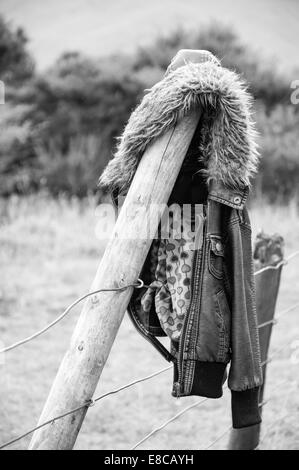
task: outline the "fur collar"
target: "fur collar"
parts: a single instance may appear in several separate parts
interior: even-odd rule
[[[126,191],[133,177],[139,162],[146,148],[152,140],[158,137],[174,125],[176,121],[184,116],[192,109],[199,107],[204,110],[200,130],[201,134],[199,150],[199,168],[205,167],[203,171],[208,184],[213,180],[221,182],[229,188],[239,189],[250,184],[250,178],[256,171],[258,160],[257,146],[255,142],[256,134],[251,116],[251,98],[246,89],[245,84],[236,73],[210,62],[198,64],[187,64],[168,74],[148,91],[139,105],[132,114],[118,142],[117,150],[113,159],[109,162],[100,179],[100,186],[104,189]]]

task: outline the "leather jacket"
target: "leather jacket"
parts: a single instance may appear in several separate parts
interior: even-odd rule
[[[256,170],[257,160],[254,127],[251,119],[250,98],[240,78],[234,73],[211,62],[199,64],[188,64],[170,73],[149,91],[132,115],[119,142],[116,154],[105,170],[100,181],[102,187],[111,191],[114,195],[126,193],[144,151],[153,140],[171,127],[180,118],[192,108],[200,106],[203,113],[169,201],[169,203],[203,205],[203,226],[202,243],[195,251],[192,264],[190,305],[184,318],[179,341],[172,341],[168,351],[157,337],[166,335],[153,304],[149,311],[142,309],[142,298],[147,288],[154,280],[150,269],[154,247],[153,243],[140,275],[146,286],[142,289],[135,289],[129,305],[129,314],[138,331],[157,348],[166,359],[174,364],[173,396],[198,395],[213,398],[220,398],[226,377],[226,370],[229,363],[228,385],[232,393],[233,427],[240,428],[260,423],[258,399],[262,378],[255,298],[250,220],[245,206],[250,184],[249,179]]]
[[[136,328],[166,359],[174,363],[173,397],[196,395],[211,398],[218,398],[222,396],[227,367],[230,362],[228,385],[232,392],[232,406],[233,428],[242,428],[261,422],[258,403],[259,389],[262,383],[262,379],[255,299],[255,291],[251,237],[251,228],[248,212],[244,205],[248,194],[248,187],[241,190],[231,190],[218,183],[213,183],[205,195],[207,200],[203,201],[203,190],[197,192],[202,196],[197,201],[204,202],[203,244],[195,253],[192,269],[191,288],[191,303],[184,322],[179,342],[172,342],[169,352],[157,338],[165,335],[153,307],[150,312],[144,312],[140,302],[146,288],[135,290],[129,305],[128,312]],[[140,276],[147,286],[152,282],[149,271],[151,249]],[[195,178],[197,185],[199,179]],[[185,185],[190,188],[190,184]]]

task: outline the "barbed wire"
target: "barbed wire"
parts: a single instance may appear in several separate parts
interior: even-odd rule
[[[279,354],[289,348],[290,348],[290,344],[287,344],[279,348],[274,351],[273,351],[272,355],[262,362],[261,361],[261,366],[263,367],[273,361],[274,358]]]
[[[157,427],[134,445],[130,450],[134,450],[157,433],[162,430],[167,426],[191,409],[195,408],[209,400],[210,399],[206,398],[201,400],[200,400],[191,405],[188,406],[172,417]],[[232,426],[230,426],[207,447],[203,450],[207,450],[209,449],[228,433],[232,428]],[[260,406],[258,407],[262,407],[266,405],[266,403],[270,400],[267,400],[258,405]],[[224,388],[225,390],[229,387],[225,386]]]
[[[290,415],[288,414],[285,415],[280,417],[276,419],[268,426],[264,432],[256,449],[259,449],[260,446],[264,441],[266,437],[269,433],[273,427],[274,424],[284,419]],[[281,384],[279,385],[283,385],[288,384],[289,389],[287,390],[289,391],[291,386],[291,388],[295,387],[298,387],[298,380],[294,380],[292,381],[285,381]],[[278,388],[280,386],[276,386],[275,385],[274,390]]]
[[[282,311],[274,318],[270,320],[265,322],[258,325],[259,330],[260,329],[271,324],[277,324],[281,317],[293,310],[294,310],[299,307],[299,302],[295,304],[294,304],[290,307]]]
[[[299,255],[299,250],[290,255],[286,258],[282,260],[278,263],[275,265],[265,266],[267,267],[262,268],[254,273],[255,276],[269,270],[276,270],[280,268],[282,266],[288,264],[289,261],[295,257]]]
[[[117,393],[131,387],[136,384],[149,380],[154,377],[163,373],[172,368],[172,366],[169,366],[160,370],[140,379],[137,379],[112,391],[106,393],[75,408],[55,417],[50,419],[19,436],[7,442],[0,446],[0,450],[1,450],[13,444],[30,435],[36,431],[54,422],[78,411],[84,408],[88,408],[106,397]],[[191,409],[196,407],[204,403],[210,399],[204,398],[188,406],[153,430],[131,448],[131,451],[135,449],[155,434],[163,429]],[[271,358],[268,359],[260,364],[263,366],[270,362],[276,354],[287,348],[290,345],[285,345],[284,347],[274,352]],[[228,389],[227,384],[223,389]]]
[[[211,448],[225,436],[229,432],[233,429],[232,426],[230,426],[223,432],[214,440],[206,447],[205,446],[204,450],[208,450]],[[259,408],[263,408],[267,403],[273,399],[273,396],[272,396],[264,400],[259,404]],[[274,391],[284,385],[290,382],[286,381],[284,381],[274,386],[273,390],[272,388],[272,395]]]
[[[134,450],[151,437],[155,434],[163,429],[181,416],[190,410],[203,404],[210,399],[206,398],[203,399],[199,400],[192,404],[186,407],[182,410],[166,421],[164,422],[149,433],[143,438],[134,445],[130,450]]]
[[[39,425],[25,433],[7,442],[0,446],[0,450],[13,444],[33,433],[37,430],[56,421],[87,407],[88,408],[92,406],[97,402],[106,397],[117,393],[136,384],[150,379],[170,369],[173,366],[169,366],[148,376],[138,379],[115,390],[106,393],[75,408],[53,418]],[[137,283],[127,285],[122,287],[99,289],[88,293],[77,299],[55,320],[43,329],[28,337],[4,349],[0,350],[0,354],[16,348],[40,336],[62,320],[75,306],[87,298],[102,292],[119,291],[132,287],[140,288],[144,286],[143,280],[138,279]],[[205,398],[191,405],[188,406],[158,427],[152,431],[135,445],[132,450],[136,448],[152,436],[163,429],[191,409],[201,405],[209,399]],[[259,274],[267,270],[277,269],[299,254],[299,250],[284,260],[274,266],[268,266],[256,272],[255,275]],[[271,362],[274,354],[275,355],[286,347],[286,346],[277,351],[269,358],[262,362],[262,367]],[[296,308],[299,304],[298,303],[283,311],[278,317]],[[278,319],[274,319],[259,325],[259,329],[271,323],[276,323]],[[216,441],[220,440],[223,436],[221,435]]]
[[[144,283],[139,278],[136,283],[126,285],[121,287],[111,288],[104,288],[93,291],[86,294],[80,297],[67,307],[62,314],[47,326],[28,337],[0,350],[0,354],[5,353],[14,349],[35,339],[43,334],[53,327],[65,318],[70,312],[74,307],[87,298],[102,292],[121,291],[131,287],[140,288],[144,286]]]
[[[149,433],[134,445],[130,450],[134,450],[138,447],[143,443],[149,439],[155,434],[163,429],[191,409],[203,404],[210,399],[206,398],[196,402],[193,404],[188,406],[172,417],[157,427]],[[288,348],[289,344],[275,351],[270,358],[262,362],[261,365],[262,367],[271,362],[274,357],[282,350]],[[227,429],[221,436],[210,445],[207,449],[213,445],[225,435],[228,431]],[[262,402],[259,406],[262,407],[270,400],[268,399]],[[228,387],[227,385],[222,389],[226,390]]]
[[[56,421],[76,412],[82,409],[91,407],[101,400],[109,396],[120,392],[137,384],[151,379],[163,373],[172,368],[172,366],[168,366],[149,375],[135,380],[114,390],[107,392],[92,400],[90,400],[83,404],[75,408],[53,418],[48,420],[41,424],[33,428],[21,435],[1,445],[0,446],[0,450],[1,450],[13,444],[30,435],[36,431]]]
[[[35,339],[43,334],[53,327],[65,318],[71,311],[74,307],[87,298],[102,292],[121,291],[131,287],[139,288],[146,287],[144,283],[141,279],[138,279],[136,283],[126,285],[121,287],[111,288],[105,288],[96,290],[88,293],[76,299],[73,303],[69,305],[61,315],[48,325],[42,329],[33,334],[28,337],[0,350],[0,354],[2,354],[10,351]],[[299,250],[280,262],[274,266],[267,266],[255,272],[254,275],[257,275],[265,271],[270,270],[274,270],[279,269],[279,267],[288,263],[292,259],[299,254]],[[275,323],[277,320],[270,320],[268,324]],[[266,327],[266,324],[262,325]]]
[[[190,409],[198,406],[209,399],[205,399],[200,401],[199,401],[194,404],[187,407],[179,413],[172,418],[171,418],[158,427],[153,431],[147,435],[130,449],[134,450],[143,443],[155,434],[164,428],[169,424],[186,412]],[[231,425],[215,439],[206,447],[205,446],[204,450],[208,450],[211,448],[233,429]],[[260,408],[262,408],[273,398],[270,397],[262,401],[259,405]],[[272,391],[274,390],[289,382],[285,381],[277,385],[276,385]],[[228,389],[227,385],[224,389]]]
[[[206,447],[205,446],[204,450],[208,450],[210,449],[226,435],[233,429],[232,426],[229,426],[225,431],[220,434],[222,435],[220,435]]]
[[[106,397],[117,393],[134,385],[148,380],[172,368],[172,365],[169,366],[140,379],[137,379],[112,391],[106,393],[75,408],[53,418],[48,420],[41,424],[31,429],[25,433],[7,442],[0,446],[0,450],[1,450],[17,442],[38,430],[56,421],[87,407],[88,408],[92,406],[99,401]],[[204,398],[188,406],[156,428],[139,441],[135,445],[131,450],[135,449],[155,434],[163,429],[191,409],[200,405],[209,400],[208,398]],[[287,344],[273,352],[272,356],[261,363],[262,367],[271,362],[276,355],[290,346]],[[227,384],[223,389],[228,389]]]

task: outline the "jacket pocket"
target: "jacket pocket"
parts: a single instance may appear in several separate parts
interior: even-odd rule
[[[223,279],[223,272],[224,250],[224,246],[221,237],[213,235],[211,235],[209,239],[208,246],[208,267],[211,274],[217,279]]]
[[[231,353],[231,314],[227,299],[224,290],[220,290],[215,296],[215,313],[218,330],[219,345],[218,348],[217,362],[229,362]]]

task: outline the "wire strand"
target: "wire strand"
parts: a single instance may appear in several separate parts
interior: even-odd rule
[[[134,450],[158,432],[160,431],[191,409],[196,407],[202,404],[208,400],[206,397],[205,399],[197,401],[197,402],[185,408],[171,418],[164,422],[149,433],[134,445],[130,450]],[[285,344],[285,346],[274,351],[271,357],[262,362],[261,365],[262,367],[271,362],[276,355],[283,350],[290,346]],[[206,448],[208,449],[224,436],[229,430],[229,428],[211,444]],[[266,406],[264,405],[270,400],[268,399],[259,404],[260,407]],[[228,389],[227,384],[223,389]]]
[[[276,318],[279,319],[286,314],[293,310],[294,310],[299,307],[299,302],[295,304],[294,304],[290,307],[289,307],[286,309],[282,311],[278,314]]]
[[[177,419],[191,409],[203,404],[204,402],[208,401],[208,397],[203,399],[199,400],[193,404],[188,406],[179,412],[171,418],[164,422],[149,433],[143,438],[134,445],[130,450],[134,450],[151,437]]]
[[[271,430],[271,429],[276,422],[279,421],[280,421],[281,418],[277,418],[272,425],[269,425],[263,435],[260,439],[260,441],[256,449],[255,450],[260,447],[260,446],[263,442],[265,438]],[[279,387],[283,385],[288,384],[289,387],[298,387],[298,380],[293,380],[295,381],[286,381],[282,382],[276,386],[274,388],[272,391],[279,388]],[[273,397],[270,397],[268,401],[273,399]],[[289,415],[285,415],[283,418],[283,419],[288,416]]]
[[[206,447],[205,446],[204,450],[208,450],[210,449],[218,442],[227,434],[234,429],[230,425],[229,427],[224,430],[226,431],[224,431],[216,438]],[[263,407],[268,403],[269,399],[268,399],[258,405],[260,409],[261,408]]]
[[[285,345],[279,348],[274,351],[273,352],[270,357],[269,357],[261,363],[261,367],[263,367],[271,362],[277,355],[285,350],[291,346],[288,344]]]
[[[276,270],[280,268],[282,266],[288,264],[289,261],[295,257],[299,255],[299,250],[290,255],[286,258],[282,260],[278,263],[275,265],[265,266],[267,267],[262,268],[254,273],[255,276],[269,270]]]
[[[10,351],[35,339],[43,334],[53,327],[65,318],[70,312],[74,307],[87,298],[91,296],[102,292],[121,291],[128,288],[133,287],[139,288],[144,287],[150,287],[144,285],[144,282],[140,279],[138,279],[138,284],[130,284],[122,287],[110,288],[99,289],[88,293],[82,296],[77,299],[70,305],[66,309],[62,314],[47,326],[28,337],[0,350],[0,354],[2,354]],[[287,258],[274,266],[268,266],[254,273],[256,275],[268,270],[276,270],[281,266],[286,264],[292,259],[299,254],[299,250],[292,254]],[[274,319],[271,323],[275,323]]]
[[[88,408],[92,406],[97,402],[108,396],[115,394],[136,384],[150,379],[172,368],[171,365],[148,376],[136,380],[114,390],[106,393],[75,408],[53,418],[41,424],[21,435],[7,442],[0,446],[0,450],[1,450],[17,442],[45,426],[87,407]],[[163,429],[191,409],[196,407],[204,403],[210,399],[204,398],[188,406],[153,430],[149,433],[130,449],[134,450],[155,434]],[[262,367],[271,362],[274,356],[289,346],[288,344],[273,352],[272,356],[261,363]],[[263,406],[270,400],[268,399],[258,406]],[[227,384],[223,389],[228,389]],[[220,440],[223,435],[218,438]]]
[[[230,426],[213,441],[206,447],[205,448],[204,450],[208,450],[210,449],[218,442],[229,432],[233,429],[232,426]]]
[[[66,308],[62,314],[47,326],[28,337],[0,350],[0,354],[5,353],[14,349],[35,339],[43,334],[53,327],[65,318],[70,312],[74,307],[87,298],[102,292],[121,291],[131,287],[143,287],[143,281],[139,280],[139,284],[132,284],[126,285],[122,287],[110,288],[105,288],[96,290],[88,293],[82,296],[77,299],[70,305]]]
[[[294,304],[290,307],[282,311],[274,318],[270,320],[265,322],[258,325],[259,330],[260,329],[271,324],[275,325],[276,324],[277,324],[281,317],[293,310],[294,310],[299,307],[299,302],[295,304]]]
[[[7,442],[0,446],[0,450],[3,449],[24,438],[41,428],[78,411],[84,408],[88,408],[92,406],[97,402],[106,397],[117,393],[136,384],[150,379],[170,369],[173,366],[169,366],[150,375],[132,382],[112,391],[106,393],[75,408],[53,418],[39,425],[25,433]],[[67,316],[70,311],[78,304],[87,298],[102,292],[121,291],[128,288],[133,287],[139,288],[144,286],[143,281],[138,279],[138,284],[131,284],[121,287],[105,289],[99,289],[84,295],[73,302],[58,318],[41,330],[30,336],[20,341],[15,343],[8,347],[0,350],[0,354],[16,348],[36,338],[44,333],[54,326]],[[209,399],[205,398],[185,408],[168,420],[163,423],[152,431],[136,444],[131,450],[135,449],[152,436],[163,429],[168,425],[188,411],[202,404]],[[283,260],[275,266],[268,266],[256,272],[255,275],[259,274],[267,270],[273,269],[277,269],[281,266],[287,264],[288,261],[299,255],[299,251],[297,251],[284,260]],[[271,362],[274,355],[288,347],[290,345],[286,345],[273,353],[271,357],[262,362],[261,366],[264,366],[270,362]],[[292,306],[281,313],[279,317],[296,308],[299,304],[299,303]],[[278,320],[274,319],[258,326],[261,328],[267,324],[273,323]],[[215,440],[208,448],[222,438],[224,434]]]
[[[75,408],[53,418],[48,420],[37,426],[33,428],[21,435],[1,445],[0,446],[0,450],[1,450],[17,442],[33,433],[38,430],[56,421],[87,407],[88,408],[92,406],[96,403],[108,396],[115,394],[133,386],[137,384],[148,380],[163,373],[173,367],[169,366],[140,379],[137,379],[127,384],[116,389],[101,395],[100,396],[81,405]]]
[[[208,450],[211,448],[219,441],[229,432],[233,429],[231,425],[229,428],[228,428],[222,433],[203,450]],[[264,400],[260,403],[259,404],[259,408],[263,408],[267,403],[273,399],[273,398],[271,395],[270,397]],[[283,381],[276,385],[272,390],[272,392],[281,387],[281,386],[286,384],[290,382],[287,381]],[[256,450],[257,448],[253,449]],[[259,445],[261,443],[260,441]]]

